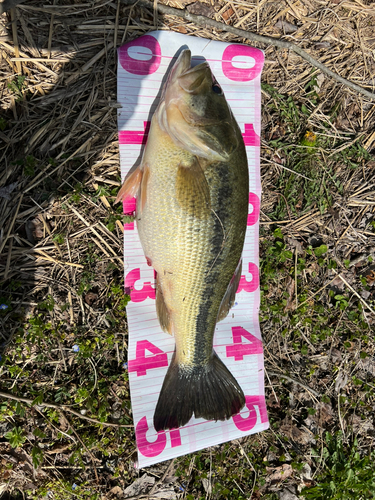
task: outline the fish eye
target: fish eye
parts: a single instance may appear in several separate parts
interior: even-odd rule
[[[220,86],[216,81],[212,86],[212,89],[216,94],[221,95],[223,94],[223,92]]]

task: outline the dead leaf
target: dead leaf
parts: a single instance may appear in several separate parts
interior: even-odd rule
[[[188,33],[188,31],[185,26],[182,26],[182,25],[178,27],[177,28],[176,30],[181,33],[186,34]]]
[[[212,6],[206,4],[201,2],[202,1],[198,1],[194,3],[187,6],[187,10],[191,13],[197,15],[201,15],[214,19],[215,13],[215,11]]]
[[[321,73],[317,76],[316,81],[317,83],[314,87],[314,89],[318,94],[320,90],[323,83],[325,79],[324,75]]]
[[[298,500],[298,498],[294,493],[291,488],[292,487],[289,487],[279,492],[279,499],[282,500]]]
[[[295,288],[295,280],[288,276],[288,281],[286,285],[286,291],[288,294],[287,303],[284,309],[284,312],[287,312],[289,310],[293,309],[293,300]]]
[[[370,419],[368,419],[362,420],[360,416],[353,414],[349,419],[349,424],[353,426],[353,431],[356,433],[366,434],[370,431],[374,431],[374,426]]]
[[[145,491],[148,487],[152,486],[155,482],[155,477],[150,476],[145,473],[144,475],[136,480],[124,490],[125,499],[127,497],[129,497],[136,496],[140,494]]]
[[[319,49],[324,49],[322,48],[326,49],[331,47],[329,46],[332,45],[328,42],[317,42],[316,44],[315,42],[315,47]]]
[[[96,300],[98,297],[97,293],[89,292],[85,295],[85,302],[89,305],[91,306]]]
[[[291,465],[287,464],[283,464],[282,466],[274,468],[275,467],[266,467],[267,472],[271,473],[265,478],[267,482],[284,480],[291,476],[293,473],[293,469]]]
[[[306,425],[314,434],[318,433],[318,429],[325,429],[326,425],[330,423],[333,419],[334,415],[331,405],[324,403],[319,403],[315,406],[316,412],[314,415],[309,415],[305,420]]]
[[[327,211],[332,215],[335,220],[338,220],[340,215],[340,209],[336,209],[332,207],[330,207]]]
[[[280,404],[279,400],[277,400],[274,394],[271,394],[267,401],[267,405],[270,407],[275,408],[280,408]]]
[[[336,348],[332,348],[331,353],[332,360],[335,362],[338,362],[342,360],[342,356],[341,352],[337,349]]]
[[[264,461],[271,462],[277,461],[279,459],[280,453],[280,452],[277,453],[273,452],[275,451],[269,450],[264,458]]]
[[[340,371],[336,379],[335,386],[335,390],[338,394],[340,391],[340,390],[345,388],[347,384],[348,380],[348,376],[347,374]]]
[[[221,15],[224,20],[227,21],[234,13],[233,9],[230,6],[229,9],[228,8],[225,12],[224,11]]]
[[[66,431],[69,427],[69,423],[68,421],[63,414],[60,413],[59,416],[59,424],[62,431]]]
[[[281,18],[274,26],[282,31],[286,34],[293,33],[298,30],[298,27],[292,24],[285,20],[281,20]]]
[[[2,197],[8,200],[12,199],[11,198],[11,196],[10,196],[12,192],[16,187],[18,184],[18,182],[13,182],[15,183],[12,183],[7,186],[1,187],[0,190],[0,197]]]
[[[375,358],[369,356],[359,361],[357,367],[362,370],[366,371],[372,375],[373,376],[375,376]]]
[[[42,221],[37,218],[35,218],[35,219],[27,221],[25,225],[25,227],[27,238],[30,242],[30,243],[34,244],[44,238],[44,227]]]
[[[361,297],[366,300],[372,295],[371,292],[370,292],[366,290],[361,290],[360,293]]]
[[[331,282],[330,287],[335,288],[341,291],[342,291],[345,289],[345,285],[343,281],[338,277],[337,277]]]
[[[313,436],[310,432],[299,429],[296,425],[290,424],[283,424],[280,429],[286,436],[297,443],[304,445],[311,443],[315,443],[315,440]]]
[[[117,496],[122,495],[123,491],[119,486],[117,486],[113,487],[110,491],[110,492],[112,495],[116,495]]]
[[[176,494],[173,488],[169,488],[165,489],[162,489],[155,493],[153,493],[152,497],[167,500],[172,500],[176,499]]]
[[[297,252],[302,255],[303,253],[304,255],[304,250],[302,245],[301,242],[294,238],[288,237],[287,236],[286,240],[290,247],[296,249]]]

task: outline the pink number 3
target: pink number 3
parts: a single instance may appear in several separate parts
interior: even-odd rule
[[[258,289],[259,283],[259,270],[257,266],[253,263],[248,263],[248,271],[252,276],[252,277],[251,281],[247,281],[245,276],[241,276],[239,284],[237,291],[237,293],[241,292],[243,290],[247,292],[253,292]]]
[[[127,274],[125,278],[125,289],[126,293],[130,294],[132,302],[142,302],[148,298],[155,299],[155,290],[152,286],[150,282],[145,282],[141,290],[137,290],[134,285],[141,277],[139,268],[134,269]]]

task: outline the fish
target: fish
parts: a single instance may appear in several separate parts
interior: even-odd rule
[[[185,49],[180,54],[168,74],[158,106],[153,116],[141,163],[129,172],[117,196],[116,202],[136,196],[136,220],[140,239],[147,261],[156,270],[156,311],[162,330],[175,337],[175,349],[156,404],[153,422],[156,431],[183,427],[193,416],[207,420],[228,420],[245,406],[245,398],[242,388],[214,350],[213,341],[216,324],[227,316],[234,302],[241,275],[242,263],[241,258],[247,225],[249,181],[247,158],[241,131],[226,100],[221,86],[213,75],[207,61],[192,67],[191,50]]]

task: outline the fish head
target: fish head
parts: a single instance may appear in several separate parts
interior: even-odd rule
[[[164,130],[168,133],[176,144],[198,156],[212,160],[227,161],[238,145],[241,135],[240,131],[225,97],[221,87],[213,75],[207,61],[191,68],[191,50],[183,50],[169,73],[163,92],[162,100],[159,106],[159,122]]]

